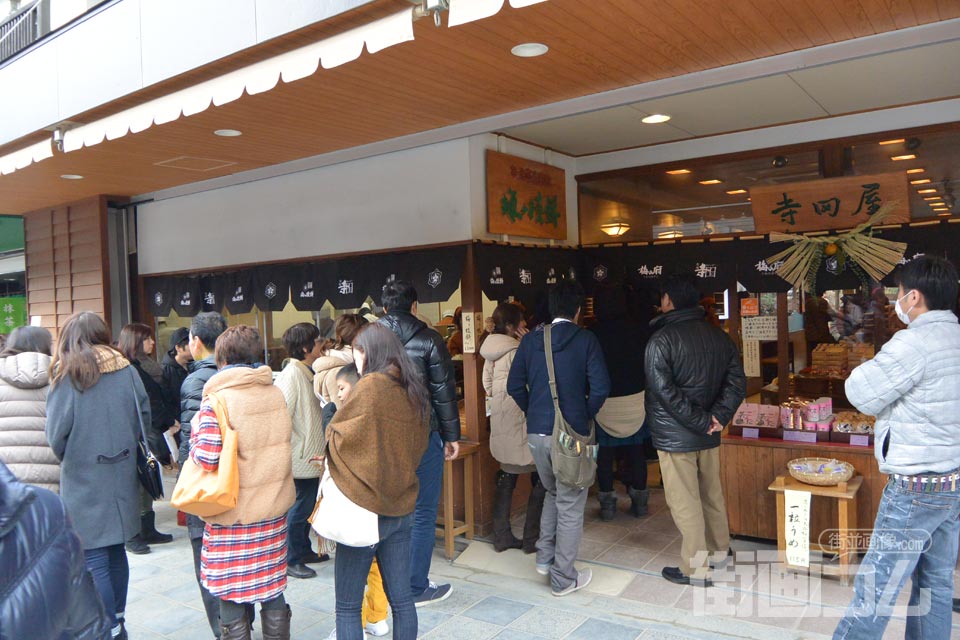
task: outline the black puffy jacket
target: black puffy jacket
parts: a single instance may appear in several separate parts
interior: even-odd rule
[[[171,461],[170,451],[163,436],[164,432],[174,425],[176,417],[169,412],[169,407],[163,387],[148,374],[141,366],[139,361],[133,360],[131,364],[139,375],[149,398],[150,405],[151,425],[144,425],[149,447],[163,465],[169,465]]]
[[[707,434],[714,416],[723,426],[728,423],[745,397],[746,381],[738,350],[727,334],[705,321],[703,308],[696,308],[667,312],[650,323],[654,332],[645,350],[646,393],[645,398],[647,422],[650,427],[655,448],[667,452],[690,452],[704,450],[720,446],[720,433]]]
[[[460,440],[461,432],[454,371],[449,352],[441,336],[410,313],[396,312],[385,316],[378,321],[392,330],[399,338],[405,349],[420,371],[430,394],[432,407],[431,416],[431,431],[439,431],[443,442],[453,442]]]
[[[0,463],[0,640],[105,640],[111,637],[110,623],[89,573],[85,570],[83,549],[79,539],[70,526],[63,503],[50,491],[18,482],[6,466]]]
[[[182,367],[175,359],[175,351],[171,350],[165,355],[161,364],[163,369],[162,380],[162,384],[168,408],[168,412],[178,421],[180,417],[180,397],[182,384],[191,370],[189,367],[192,363],[188,363],[188,368]]]
[[[189,454],[189,444],[191,433],[191,420],[200,408],[203,395],[203,389],[206,382],[216,374],[218,369],[212,354],[210,357],[193,363],[191,371],[182,384],[180,396],[180,439],[179,462],[182,466]]]

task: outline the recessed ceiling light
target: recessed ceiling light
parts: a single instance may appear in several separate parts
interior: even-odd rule
[[[720,184],[724,181],[717,179],[711,179],[707,180],[699,181],[699,184],[704,185],[713,185]]]
[[[923,178],[925,179],[919,179],[911,180],[910,183],[912,185],[918,185],[927,184],[931,182],[931,179]]]
[[[237,137],[242,135],[241,131],[234,129],[219,129],[214,131],[215,135],[223,137]]]
[[[655,124],[664,123],[670,120],[671,116],[663,114],[652,114],[652,115],[642,118],[642,122],[646,124]]]
[[[511,50],[511,53],[516,56],[525,58],[536,57],[546,54],[549,49],[547,45],[540,43],[530,42],[532,43],[525,43],[514,46]]]
[[[934,193],[938,192],[936,188],[929,188],[927,189],[922,189],[918,190],[918,193],[923,194],[927,194]]]
[[[84,176],[76,174],[63,174],[60,176],[62,179],[69,180],[79,180],[84,179]]]
[[[949,209],[948,208],[944,206],[945,207],[933,207],[933,210],[936,211],[949,211]]]
[[[906,171],[907,174],[915,174],[924,173],[926,169],[922,168],[913,168]]]
[[[691,173],[691,170],[687,169],[674,169],[676,170],[671,170],[665,171],[669,175],[683,175]]]
[[[890,139],[892,140],[888,140],[880,141],[879,144],[882,145],[886,145],[904,143],[906,139]]]
[[[942,200],[942,196],[933,196],[929,197],[924,197],[923,200],[926,201],[930,202],[931,201]]]
[[[903,155],[891,156],[890,160],[897,161],[911,160],[916,158],[916,154],[906,154]]]
[[[736,189],[734,190],[730,190],[725,192],[729,195],[734,195],[746,193],[748,192],[744,189]]]

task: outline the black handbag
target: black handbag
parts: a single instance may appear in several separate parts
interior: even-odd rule
[[[140,402],[136,393],[136,388],[134,383],[134,394],[137,416],[140,428],[140,435],[138,439],[136,463],[139,480],[142,487],[155,501],[164,497],[161,466],[159,461],[150,449],[147,440],[141,412]],[[137,375],[131,365],[129,369],[133,376]]]

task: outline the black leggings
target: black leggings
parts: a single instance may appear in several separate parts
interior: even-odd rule
[[[621,473],[621,479],[626,486],[638,490],[644,490],[647,486],[647,464],[644,444],[637,444],[615,447],[600,446],[597,461],[598,466],[597,471],[599,490],[603,492],[610,492],[614,490],[614,461],[617,460]]]

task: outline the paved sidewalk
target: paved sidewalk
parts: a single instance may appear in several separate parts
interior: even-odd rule
[[[626,568],[622,560],[613,565],[601,558],[589,560],[597,577],[591,588],[561,599],[551,596],[546,581],[533,571],[533,558],[516,551],[496,555],[486,543],[476,541],[451,564],[437,550],[433,565],[432,579],[452,582],[455,591],[447,601],[419,610],[420,634],[424,639],[479,640],[493,638],[504,640],[699,640],[732,638],[790,640],[828,638],[849,598],[850,589],[832,580],[799,581],[775,571],[757,572],[750,562],[740,562],[728,573],[729,582],[707,590],[672,585],[659,577],[659,566],[670,559],[669,548],[642,559],[643,568]],[[185,528],[176,527],[174,513],[167,502],[156,503],[159,530],[175,534],[174,543],[153,546],[151,555],[130,556],[131,582],[127,612],[131,640],[208,640],[213,637],[207,625],[193,571],[192,558]],[[289,580],[286,597],[292,608],[293,639],[324,640],[334,625],[333,562],[315,566],[319,575],[313,580]],[[591,525],[594,538],[622,535],[638,540],[658,539],[645,529],[628,529],[640,521],[620,517],[611,525]],[[588,555],[610,556],[613,552],[640,564],[640,552],[614,542],[593,545]],[[903,621],[893,620],[884,638],[903,638]],[[764,549],[765,545],[734,541],[734,548],[743,553]],[[670,538],[662,518],[648,520],[645,526],[658,528]],[[960,638],[960,628],[955,627],[953,638]],[[261,638],[258,627],[253,638]],[[621,525],[626,533],[614,530]]]

